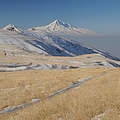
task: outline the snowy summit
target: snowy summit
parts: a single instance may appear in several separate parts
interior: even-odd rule
[[[66,29],[70,29],[71,31],[72,27],[70,24],[67,24],[59,20],[56,20],[50,24],[44,27],[50,31],[56,32],[59,31],[64,31]]]
[[[68,24],[65,23],[60,20],[56,20],[54,21],[48,25],[44,26],[36,27],[28,29],[28,30],[32,30],[39,31],[39,30],[44,31],[51,33],[64,34],[68,34],[72,35],[70,34],[79,35],[96,35],[96,33],[90,30],[82,28],[73,27],[72,25]]]
[[[20,32],[21,31],[17,29],[13,24],[10,24],[3,28],[3,30],[4,30],[16,32]]]

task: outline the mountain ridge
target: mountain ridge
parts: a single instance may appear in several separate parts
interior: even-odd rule
[[[82,28],[78,28],[71,25],[63,22],[60,20],[56,20],[51,23],[45,26],[35,27],[27,29],[31,31],[33,30],[36,31],[42,30],[40,31],[45,31],[51,33],[55,33],[60,35],[61,34],[69,34],[84,35],[97,35],[97,33],[87,29]]]

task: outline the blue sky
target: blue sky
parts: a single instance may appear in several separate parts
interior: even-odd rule
[[[42,25],[45,25],[51,22],[56,19],[60,19],[65,22],[69,23],[76,26],[88,28],[93,30],[94,31],[107,34],[120,34],[120,0],[0,0],[0,27],[2,27],[10,23],[14,24],[18,26],[30,27]]]

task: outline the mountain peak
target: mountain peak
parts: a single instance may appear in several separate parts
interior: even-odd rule
[[[38,30],[44,31],[50,33],[56,33],[60,35],[66,35],[64,34],[71,35],[80,35],[78,36],[85,35],[96,35],[96,33],[90,30],[82,28],[75,27],[69,24],[65,23],[62,21],[58,19],[56,19],[56,20],[49,24],[45,26],[38,27],[27,29],[30,30],[34,30],[38,31],[36,30],[40,31]]]
[[[55,24],[62,25],[65,23],[61,21],[62,20],[57,19],[56,20],[51,23],[51,24]]]
[[[14,26],[16,25],[10,24],[9,24],[2,29],[5,30],[16,32],[20,32],[20,30],[19,30]]]
[[[67,24],[60,20],[56,19],[56,20],[49,24],[48,26],[55,26],[53,27],[57,26],[55,27],[60,26],[68,28],[71,28],[71,25],[69,24]]]
[[[52,22],[57,23],[58,23],[58,24],[62,22],[61,20],[57,19],[56,20]]]

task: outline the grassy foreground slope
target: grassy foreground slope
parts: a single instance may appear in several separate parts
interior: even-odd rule
[[[103,76],[101,76],[90,81],[85,82],[84,84],[76,88],[70,90],[62,94],[55,96],[50,99],[47,99],[39,103],[37,103],[29,107],[23,109],[19,111],[8,114],[2,115],[0,115],[0,120],[90,120],[96,116],[98,115],[102,115],[100,120],[120,120],[120,70],[119,68],[107,69],[103,68],[97,69],[93,69],[69,70],[63,71],[65,70],[57,71],[38,71],[35,73],[31,71],[29,71],[29,75],[28,75],[27,71],[25,72],[24,70],[24,75],[20,78],[22,74],[22,72],[16,72],[15,71],[14,76],[16,76],[16,84],[17,82],[17,78],[19,82],[23,79],[25,79],[24,84],[31,80],[32,83],[33,81],[33,87],[35,84],[39,86],[45,82],[45,89],[51,92],[50,88],[57,86],[52,92],[65,87],[73,82],[74,82],[82,78],[86,78],[89,76],[93,76],[96,74],[106,71],[109,71]],[[12,78],[12,73],[4,73],[3,76],[6,76],[15,82]],[[36,76],[36,79],[31,79],[28,76],[31,76],[31,78]],[[40,90],[34,92],[39,94]],[[50,85],[52,86],[46,86],[47,85],[51,84]],[[41,74],[41,80],[40,77],[40,72]],[[4,81],[8,79],[4,79],[3,81]],[[9,82],[5,83],[4,84],[4,85],[8,83]],[[38,78],[39,75],[39,80]],[[40,82],[37,81],[42,81]]]
[[[43,98],[50,95],[52,93],[67,87],[77,81],[81,79],[91,77],[97,74],[99,74],[103,72],[104,71],[109,70],[106,68],[93,69],[87,68],[89,69],[83,69],[65,70],[46,70],[42,71],[42,70],[29,71],[25,71],[7,72],[0,72],[0,110],[10,106],[13,106],[29,102],[33,99]]]

